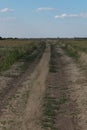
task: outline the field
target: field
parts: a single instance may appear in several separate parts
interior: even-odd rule
[[[61,38],[63,39],[8,39],[0,40],[0,130],[87,130],[87,39],[75,38],[71,39],[67,39]]]

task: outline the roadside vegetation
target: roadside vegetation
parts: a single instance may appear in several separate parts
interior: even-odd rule
[[[82,68],[86,69],[87,62],[86,58],[87,60],[87,39],[85,38],[81,39],[83,38],[75,38],[71,39],[61,39],[57,40],[57,45],[61,47],[59,48],[62,48],[68,56],[72,57],[77,63],[78,61],[78,66],[79,64]]]
[[[63,47],[61,44],[61,48],[64,49],[67,55],[77,60],[78,60],[79,56],[78,50],[71,45],[69,44],[65,44],[64,42]]]
[[[4,41],[0,41],[0,72],[8,69],[16,62],[20,60],[26,63],[26,64],[25,63],[22,68],[27,68],[27,66],[25,65],[28,63],[33,61],[38,55],[41,56],[45,48],[45,42],[43,41],[38,40],[34,42],[35,41],[31,40],[33,41],[25,40],[21,42],[19,41],[21,40],[2,40]],[[4,42],[6,43],[3,43]]]
[[[69,39],[62,39],[58,40],[58,42],[60,45],[64,45],[65,43],[65,45],[73,48],[78,51],[81,51],[87,53],[87,39],[83,38],[84,39],[80,38],[73,38]]]

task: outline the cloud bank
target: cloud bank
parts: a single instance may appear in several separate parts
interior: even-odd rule
[[[56,19],[59,18],[87,18],[87,13],[74,14],[68,14],[64,13],[60,15],[56,15],[55,17]]]

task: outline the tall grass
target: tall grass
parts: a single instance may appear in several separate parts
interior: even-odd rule
[[[2,51],[1,57],[3,57],[2,61],[0,61],[1,62],[0,65],[0,71],[3,71],[9,69],[11,66],[13,64],[17,61],[21,59],[24,61],[28,62],[29,60],[31,62],[32,61],[36,58],[39,53],[42,53],[45,47],[45,43],[41,42],[35,43],[31,42],[33,43],[29,44],[31,43],[27,44],[19,45],[19,44],[15,46],[8,45],[11,47],[3,47],[5,48],[0,50]]]

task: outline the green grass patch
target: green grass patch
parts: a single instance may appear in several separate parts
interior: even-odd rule
[[[51,55],[49,65],[49,72],[54,73],[58,72],[57,71],[56,62],[56,53],[55,52],[54,45],[51,44]]]
[[[62,105],[63,104],[67,102],[67,98],[63,96],[63,97],[59,99],[58,104]]]
[[[50,96],[46,96],[44,99],[44,103],[45,101],[44,106],[43,115],[44,117],[42,121],[42,124],[43,128],[49,130],[50,129],[51,130],[55,130],[56,128],[55,127],[55,123],[56,111],[58,111],[59,107],[58,106],[58,102],[56,98],[55,100],[55,98]]]

